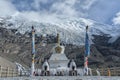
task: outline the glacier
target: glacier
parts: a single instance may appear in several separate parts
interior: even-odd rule
[[[31,26],[35,26],[34,27],[36,30],[36,34],[39,35],[44,35],[48,34],[51,35],[56,36],[57,33],[61,34],[60,35],[61,41],[67,43],[67,44],[80,45],[84,45],[85,32],[85,28],[88,24],[89,28],[89,34],[91,39],[95,38],[91,35],[106,35],[107,37],[111,37],[109,41],[111,43],[115,41],[119,36],[120,38],[120,28],[119,26],[109,25],[103,24],[89,19],[83,18],[67,18],[57,17],[57,19],[55,20],[46,21],[42,20],[38,22],[30,20],[27,19],[22,16],[8,16],[10,17],[0,18],[0,23],[2,23],[1,27],[9,29],[17,29],[17,31],[16,33],[26,34],[24,33],[29,32],[31,31]],[[91,42],[92,44],[92,41]]]

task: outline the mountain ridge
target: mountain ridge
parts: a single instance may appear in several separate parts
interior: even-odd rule
[[[43,21],[38,22],[32,21],[27,20],[22,17],[22,18],[18,16],[13,16],[15,17],[11,17],[5,20],[0,21],[0,23],[4,22],[4,23],[2,27],[10,29],[15,29],[17,30],[16,33],[26,34],[24,33],[32,31],[31,30],[31,26],[34,26],[36,30],[36,34],[39,35],[43,34],[41,35],[47,34],[54,35],[54,36],[58,33],[60,33],[61,39],[61,41],[70,44],[68,43],[72,44],[70,43],[77,45],[84,45],[85,32],[85,28],[88,24],[89,28],[89,34],[91,38],[95,38],[91,35],[105,35],[109,37],[111,37],[109,41],[110,43],[115,41],[119,36],[120,32],[120,28],[116,26],[113,26],[102,24],[92,20],[83,18],[76,19],[76,18],[69,19],[65,18],[57,18],[57,20],[52,22],[52,21],[45,23],[47,22],[41,22]]]

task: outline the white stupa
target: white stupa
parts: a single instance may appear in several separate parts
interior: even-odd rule
[[[56,76],[54,75],[59,76],[69,76],[67,75],[72,76],[76,76],[77,74],[77,67],[73,59],[71,62],[70,62],[71,61],[67,58],[64,52],[65,48],[64,46],[60,45],[60,41],[59,34],[57,34],[57,43],[53,48],[51,52],[52,52],[52,54],[48,61],[47,63],[46,61],[47,65],[45,66],[44,64],[46,63],[44,62],[42,71],[42,75],[45,76],[49,76],[51,75]],[[70,63],[70,67],[68,67],[68,65],[69,61]],[[49,68],[49,70],[45,70],[45,67],[46,69]]]
[[[55,46],[54,48],[53,46],[52,53],[52,54],[49,60],[48,61],[51,69],[52,68],[56,69],[59,68],[68,68],[69,59],[67,58],[64,52],[65,48],[65,47],[60,45],[60,41],[59,34],[57,34],[57,41],[58,41],[56,45]]]

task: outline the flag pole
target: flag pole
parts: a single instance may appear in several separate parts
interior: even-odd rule
[[[85,43],[85,49],[84,62],[84,75],[88,75],[88,58],[90,54],[90,46],[88,33],[88,26],[86,26],[86,30]]]
[[[32,58],[31,71],[31,76],[35,76],[35,30],[33,26],[32,27]]]

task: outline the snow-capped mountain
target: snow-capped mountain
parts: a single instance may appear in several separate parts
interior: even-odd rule
[[[85,32],[85,28],[88,24],[89,28],[89,32],[90,38],[94,38],[90,35],[108,35],[106,36],[111,37],[109,41],[109,42],[113,42],[119,37],[120,31],[120,27],[107,25],[103,24],[100,23],[89,19],[81,18],[75,19],[77,18],[60,18],[58,17],[56,21],[51,19],[51,21],[47,21],[47,23],[45,20],[45,22],[41,20],[42,21],[37,22],[33,21],[27,19],[22,16],[12,16],[10,17],[4,18],[0,18],[0,23],[1,27],[7,28],[10,29],[17,29],[17,32],[15,33],[20,32],[22,34],[24,34],[26,32],[30,32],[31,30],[31,26],[35,26],[34,27],[36,30],[36,34],[40,35],[41,33],[42,35],[45,34],[57,35],[55,34],[60,33],[61,39],[63,41],[67,43],[70,43],[78,45],[82,45],[84,42]]]

